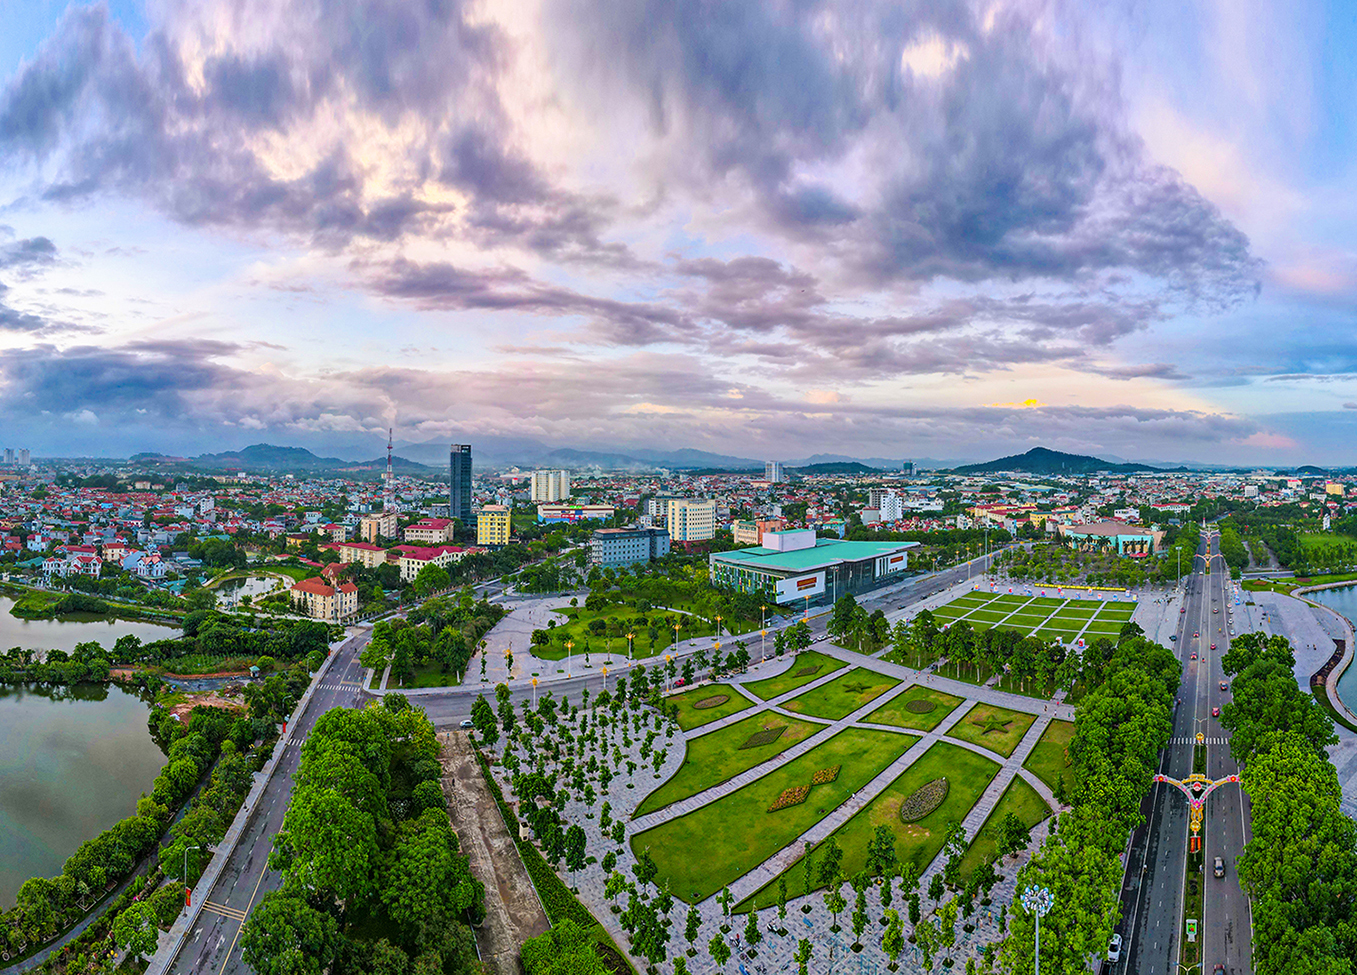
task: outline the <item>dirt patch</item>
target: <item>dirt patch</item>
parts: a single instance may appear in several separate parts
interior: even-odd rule
[[[475,932],[481,955],[489,970],[500,975],[520,975],[519,947],[523,942],[546,932],[550,926],[535,890],[491,794],[486,787],[466,734],[460,731],[440,733],[443,790],[449,802],[449,814],[462,851],[468,856],[472,874],[485,885],[486,920]]]
[[[195,707],[202,706],[215,707],[242,712],[246,711],[246,706],[239,696],[229,696],[219,691],[213,691],[189,694],[184,701],[174,705],[170,710],[177,720],[184,722],[188,720],[188,716]]]

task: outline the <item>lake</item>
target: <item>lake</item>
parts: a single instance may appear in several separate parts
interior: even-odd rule
[[[1317,591],[1307,594],[1306,598],[1323,604],[1337,611],[1351,621],[1357,622],[1357,587],[1346,586],[1338,588]],[[1357,661],[1353,661],[1342,673],[1336,686],[1339,697],[1350,710],[1357,712]]]
[[[0,822],[0,910],[12,906],[19,887],[31,876],[56,876],[78,845],[134,812],[139,796],[147,791],[166,760],[147,730],[148,703],[117,686],[36,687],[24,685],[0,686]]]
[[[59,649],[70,653],[78,643],[94,639],[109,650],[118,638],[126,634],[134,634],[144,642],[177,637],[182,632],[178,627],[128,620],[81,617],[44,620],[24,620],[9,614],[15,600],[6,596],[0,596],[0,649],[7,650],[16,646],[28,649]]]
[[[277,577],[264,575],[251,575],[251,576],[227,580],[216,587],[217,605],[224,609],[233,609],[242,597],[249,596],[252,600],[269,593],[280,587],[283,581]]]

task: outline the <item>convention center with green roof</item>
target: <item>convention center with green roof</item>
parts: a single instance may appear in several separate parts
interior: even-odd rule
[[[804,600],[808,604],[831,603],[846,593],[860,594],[897,580],[908,564],[907,551],[919,542],[866,542],[817,537],[812,529],[764,532],[762,546],[710,554],[709,559],[710,582],[719,588],[755,594],[781,605]]]

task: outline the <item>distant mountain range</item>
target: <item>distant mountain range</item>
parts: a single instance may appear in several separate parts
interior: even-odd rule
[[[194,466],[212,469],[236,469],[248,471],[378,471],[386,469],[386,456],[367,461],[348,460],[332,457],[319,457],[307,449],[266,444],[254,444],[235,452],[204,454],[183,461]],[[392,456],[392,468],[408,472],[429,471],[427,466],[398,456]],[[138,454],[135,459],[150,460],[156,455]]]
[[[1091,456],[1065,453],[1042,447],[1036,447],[1023,454],[1004,457],[987,463],[966,465],[954,468],[952,472],[960,474],[976,474],[1002,472],[1020,472],[1038,475],[1057,476],[1061,475],[1076,476],[1103,472],[1116,473],[1133,473],[1163,471],[1163,469],[1135,463],[1115,463]]]

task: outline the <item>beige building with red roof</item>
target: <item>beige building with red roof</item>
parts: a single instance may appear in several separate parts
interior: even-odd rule
[[[356,585],[346,581],[333,586],[320,578],[312,578],[296,583],[291,590],[293,604],[314,619],[326,621],[339,621],[358,613],[358,591]]]

